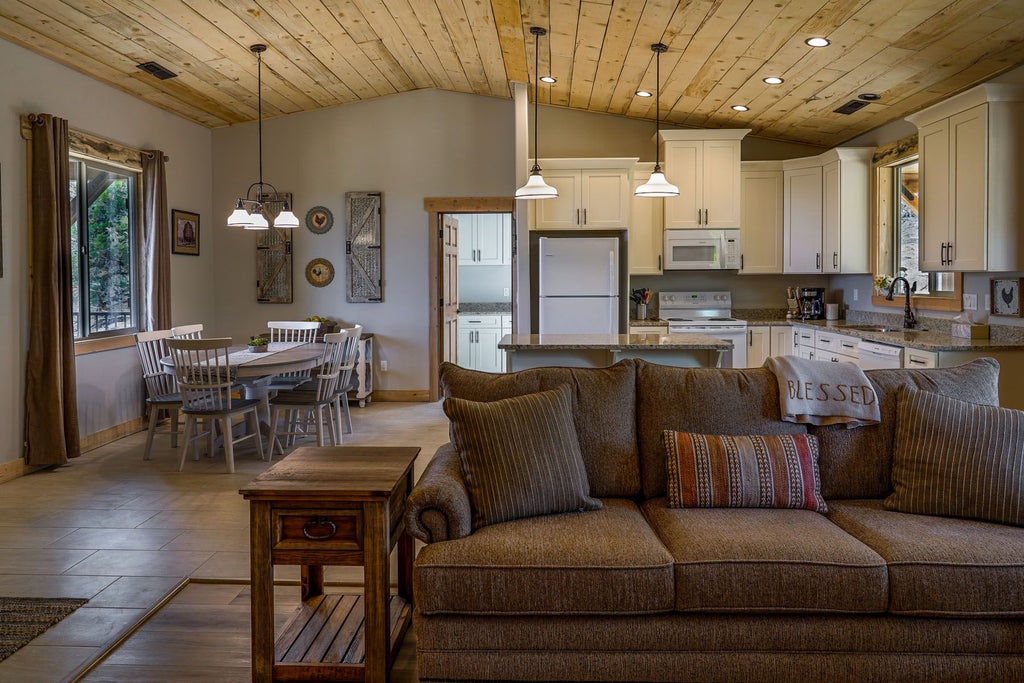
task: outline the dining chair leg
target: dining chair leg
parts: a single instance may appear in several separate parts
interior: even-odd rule
[[[331,445],[336,446],[340,445],[340,432],[337,426],[335,419],[333,403],[328,403],[317,409],[320,411],[326,411],[326,422]]]
[[[234,473],[234,440],[231,427],[231,419],[229,415],[224,415],[222,418],[224,425],[223,429],[224,437],[224,450],[228,473]]]
[[[346,425],[345,433],[352,434],[352,426],[349,402],[347,392],[343,392],[340,396]]]
[[[144,460],[150,460],[151,456],[151,449],[160,410],[155,406],[150,406],[150,418],[144,454]]]
[[[207,418],[205,423],[207,428],[207,449],[208,447],[207,457],[211,458],[214,456],[216,435],[216,428],[218,421],[213,418]]]
[[[344,432],[342,420],[341,405],[341,401],[340,394],[335,396],[330,405],[330,409],[332,414],[332,418],[336,426],[336,430],[338,437],[338,444],[340,445],[343,441],[343,434]]]
[[[178,472],[182,471],[190,447],[194,447],[192,443],[193,439],[192,434],[195,424],[195,418],[190,414],[186,416],[186,422],[184,430],[184,437],[185,443],[181,451]]]
[[[179,412],[177,408],[170,408],[169,411],[170,415],[171,441],[171,445],[174,449],[178,447],[178,437],[180,429],[179,420]]]
[[[264,452],[258,414],[255,408],[248,414],[251,418],[251,435],[256,444],[257,453],[262,461],[266,460],[265,452]]]
[[[270,418],[270,428],[268,436],[269,456],[269,462],[272,462],[275,449],[275,444],[277,441],[277,425],[280,418],[281,409],[276,405],[271,407]],[[281,450],[282,456],[284,451],[282,446]]]
[[[322,412],[319,406],[315,406],[312,410],[312,416],[315,421],[314,427],[315,426],[317,445],[321,447],[325,446],[323,416]]]

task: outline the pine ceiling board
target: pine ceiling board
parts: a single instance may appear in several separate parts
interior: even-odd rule
[[[404,34],[388,6],[381,0],[354,0],[354,4],[358,7],[369,26],[376,34],[381,42],[391,54],[397,64],[401,66],[415,88],[419,89],[434,87],[434,81],[430,72],[423,62],[416,46],[425,46],[430,49],[426,38],[418,24],[411,35]]]
[[[902,37],[922,24],[939,11],[949,4],[950,0],[916,0],[899,3],[894,3],[890,0],[873,0],[868,9],[873,12],[890,10],[895,6],[896,11],[892,13],[883,21],[876,21],[873,31],[877,36],[894,44],[901,44]]]
[[[1021,6],[1019,0],[1003,0],[994,6],[989,8],[983,13],[989,16],[996,16],[1011,19],[1015,19],[1021,15]]]
[[[429,1],[422,1],[413,3],[413,9],[417,18],[427,31],[432,45],[449,80],[456,91],[466,93],[473,93],[474,91],[460,59],[452,37],[435,2]]]
[[[914,48],[923,47],[952,33],[958,32],[963,23],[973,18],[979,13],[998,4],[997,0],[989,0],[985,2],[977,0],[957,0],[938,12],[909,32],[899,38],[900,43]]]
[[[222,106],[213,107],[203,98],[196,97],[193,93],[182,84],[176,84],[177,78],[162,83],[163,87],[145,98],[147,102],[205,126],[212,128],[235,124],[249,120],[240,116],[236,113],[231,114],[229,119],[218,116],[217,112],[226,109]],[[122,83],[127,82],[146,82],[154,79],[143,71],[138,71],[121,79]]]
[[[812,35],[822,35],[827,36],[833,31],[851,18],[866,4],[868,0],[829,0],[801,26],[801,30]],[[898,0],[891,0],[894,4],[898,4]]]
[[[552,104],[563,106],[569,106],[571,84],[574,76],[574,56],[579,18],[579,0],[551,0],[549,14],[544,11],[544,2],[533,0],[529,0],[524,8],[524,26],[539,25],[549,28],[546,46],[541,46],[550,54],[549,67],[551,74],[558,78],[557,87],[551,90]],[[532,64],[532,45],[527,46],[528,64]]]
[[[764,27],[754,39],[746,51],[746,57],[759,58],[781,64],[789,64],[792,58],[777,53],[785,47],[798,43],[802,45],[802,40],[796,41],[795,36],[806,21],[806,18],[824,6],[826,0],[790,0],[781,9],[775,21]]]
[[[489,85],[489,94],[499,97],[507,98],[511,95],[502,52],[490,3],[479,0],[463,0],[463,5],[476,42],[476,47],[482,61]]]
[[[404,92],[416,89],[415,85],[404,68],[381,40],[377,40],[361,43],[360,47],[375,66],[394,86],[398,92]]]
[[[529,82],[529,72],[526,56],[526,37],[530,35],[528,29],[523,22],[523,17],[520,11],[519,4],[516,0],[491,0],[490,4],[498,37],[500,43],[506,78],[507,82],[516,82],[525,83]]]
[[[463,71],[473,93],[484,93],[489,92],[489,82],[478,52],[475,38],[461,0],[435,0],[436,8],[443,18],[446,30],[454,46]]]
[[[335,24],[340,28],[340,33],[334,33],[333,24],[331,30],[339,49],[355,64],[364,70],[366,76],[382,94],[388,94],[407,91],[413,87],[410,78],[391,56],[385,58],[380,55],[381,46],[380,41],[359,9],[352,4],[351,0],[320,0],[330,12]]]
[[[685,119],[687,125],[701,126],[712,116],[720,118],[732,118],[732,114],[736,113],[730,107],[735,104],[748,104],[736,95],[742,85],[754,80],[755,75],[759,73],[763,63],[760,59],[742,57],[735,60],[730,69],[723,77],[700,102]],[[751,110],[750,114],[756,113]]]
[[[576,45],[571,83],[569,85],[569,106],[586,110],[590,99],[599,62],[602,44],[610,16],[610,6],[584,0],[580,4],[579,20],[577,26]]]
[[[361,11],[352,0],[321,0],[356,44],[376,42],[379,38]]]
[[[754,134],[760,134],[763,130],[768,137],[776,137],[773,132],[772,124],[779,116],[784,116],[790,111],[810,99],[831,80],[840,76],[843,72],[824,69],[812,69],[808,67],[813,72],[804,77],[798,77],[794,79],[794,88],[773,105],[771,112],[774,116],[756,116],[750,121]]]
[[[612,7],[607,28],[588,108],[592,111],[608,112],[616,84],[620,82],[626,56],[634,42],[641,14],[637,12],[634,3],[624,3]]]

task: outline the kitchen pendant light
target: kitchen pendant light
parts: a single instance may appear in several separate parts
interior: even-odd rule
[[[259,174],[258,181],[249,186],[245,197],[236,199],[234,210],[227,219],[228,227],[239,227],[250,230],[267,230],[270,226],[264,212],[277,210],[277,214],[273,221],[274,228],[297,228],[299,224],[298,217],[292,212],[288,202],[272,185],[263,181],[262,130],[262,53],[268,48],[263,44],[254,44],[249,49],[257,56],[258,66],[258,150]]]
[[[635,189],[635,197],[648,197],[652,198],[667,197],[674,197],[680,194],[678,187],[668,182],[660,166],[660,141],[658,140],[660,132],[660,55],[668,50],[667,44],[657,43],[651,46],[652,51],[656,54],[656,88],[655,92],[656,104],[656,132],[655,136],[656,150],[656,164],[648,182]]]
[[[516,191],[515,195],[517,199],[524,199],[533,200],[558,198],[558,190],[544,182],[538,162],[538,117],[539,85],[536,79],[539,72],[539,37],[546,34],[548,30],[534,25],[529,32],[535,36],[535,45],[534,120],[534,163],[530,171],[530,176],[527,183]]]

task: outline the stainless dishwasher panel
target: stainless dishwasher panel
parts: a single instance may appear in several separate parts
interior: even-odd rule
[[[903,348],[869,341],[860,341],[857,346],[860,365],[862,369],[881,369],[902,368],[902,362]]]

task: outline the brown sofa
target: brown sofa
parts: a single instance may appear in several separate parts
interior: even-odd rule
[[[470,505],[457,454],[450,444],[440,448],[410,496],[406,526],[424,543],[414,568],[417,663],[421,680],[761,681],[1024,680],[1024,528],[977,521],[891,512],[881,502],[889,492],[897,388],[904,384],[980,403],[997,404],[998,364],[988,358],[952,369],[867,371],[881,402],[882,423],[863,428],[810,427],[819,440],[822,493],[830,506],[827,514],[793,509],[669,509],[666,503],[665,429],[718,434],[804,433],[806,426],[780,421],[776,380],[767,369],[676,369],[632,360],[602,369],[543,368],[496,376],[445,364],[441,375],[446,394],[486,402],[569,384],[576,390],[574,418],[592,493],[605,503],[601,510],[520,519],[471,531]]]

